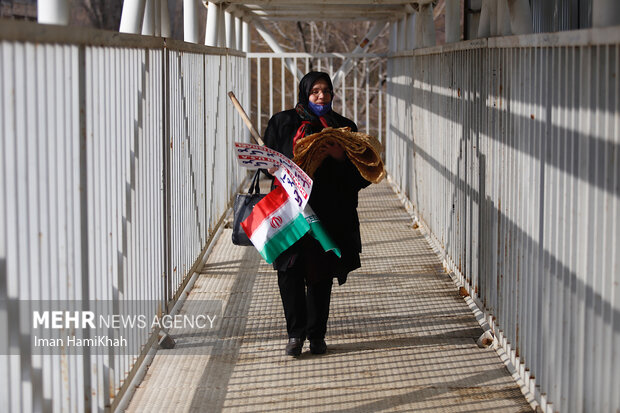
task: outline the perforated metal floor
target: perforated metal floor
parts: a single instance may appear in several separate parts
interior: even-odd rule
[[[218,240],[187,300],[222,299],[224,316],[218,337],[198,337],[183,331],[171,331],[178,344],[174,350],[159,350],[127,409],[133,412],[155,411],[194,412],[245,411],[267,412],[310,411],[368,412],[383,411],[503,411],[510,412],[531,411],[530,406],[494,350],[478,348],[475,340],[483,333],[472,313],[422,234],[411,228],[411,219],[388,184],[384,182],[361,191],[359,207],[363,243],[362,268],[351,274],[345,286],[334,286],[327,337],[328,353],[321,356],[310,355],[307,341],[301,358],[284,356],[286,332],[275,272],[259,256],[253,248],[232,246],[228,229]]]

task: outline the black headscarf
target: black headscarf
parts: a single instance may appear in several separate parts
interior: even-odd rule
[[[316,81],[321,80],[325,80],[327,83],[329,88],[333,93],[333,85],[330,77],[327,73],[323,72],[311,71],[304,76],[301,80],[299,86],[298,101],[304,105],[307,105],[309,101],[309,96],[313,86]]]

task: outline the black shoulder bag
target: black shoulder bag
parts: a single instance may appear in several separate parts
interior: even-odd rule
[[[259,185],[260,169],[256,171],[247,194],[237,194],[235,200],[233,209],[234,215],[232,237],[232,241],[234,245],[245,246],[252,246],[252,243],[241,226],[241,224],[249,215],[252,211],[254,207],[266,194],[261,194]]]

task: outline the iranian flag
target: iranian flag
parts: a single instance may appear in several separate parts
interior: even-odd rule
[[[294,201],[290,198],[283,186],[279,185],[254,206],[252,213],[240,224],[265,261],[271,263],[284,251],[292,245],[310,230],[310,226]]]
[[[279,185],[254,206],[252,213],[240,224],[265,261],[270,264],[283,252],[291,246],[308,232],[319,242],[325,251],[333,251],[339,258],[341,255],[340,250],[329,236],[308,204],[303,212],[299,210],[299,204],[289,197],[288,192],[280,185]]]

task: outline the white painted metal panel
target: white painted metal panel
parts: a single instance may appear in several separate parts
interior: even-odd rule
[[[233,160],[232,142],[242,139],[243,125],[225,96],[232,89],[240,99],[247,99],[247,59],[221,50],[169,41],[166,49],[163,41],[87,30],[82,37],[73,36],[75,28],[40,27],[32,24],[4,23],[0,35],[18,39],[0,41],[0,277],[0,343],[1,349],[0,404],[14,411],[103,411],[114,407],[148,349],[150,330],[122,328],[109,333],[125,336],[129,348],[77,355],[44,353],[36,356],[30,353],[31,332],[28,313],[16,303],[27,300],[83,300],[92,306],[131,310],[153,315],[166,312],[215,232],[245,174]]]
[[[419,218],[445,256],[446,263],[470,289],[512,361],[545,411],[614,411],[620,408],[619,398],[612,384],[620,382],[618,363],[620,303],[618,297],[619,276],[617,246],[620,235],[619,216],[620,195],[618,153],[620,149],[619,63],[620,31],[616,28],[549,35],[520,36],[508,39],[471,42],[412,52],[389,59],[389,73],[386,156],[390,176],[412,202]]]

